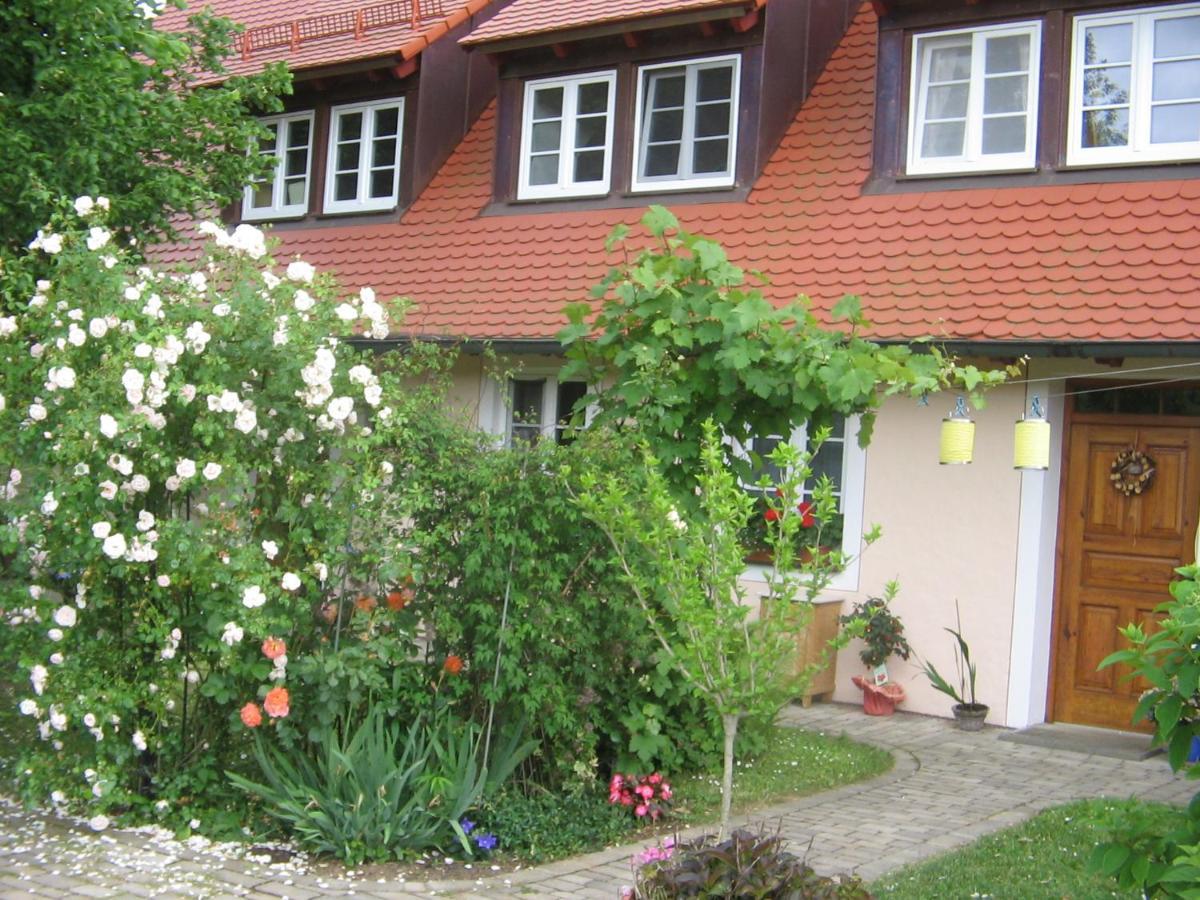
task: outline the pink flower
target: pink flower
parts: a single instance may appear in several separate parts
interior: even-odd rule
[[[287,689],[283,687],[277,687],[268,692],[264,700],[263,706],[267,713],[273,718],[279,718],[286,717],[289,713],[289,697]]]
[[[244,705],[240,711],[240,718],[244,725],[249,728],[255,728],[261,725],[262,721],[262,715],[258,705],[251,701]]]
[[[281,639],[272,636],[265,639],[262,644],[262,653],[269,659],[273,661],[287,653],[286,643]]]
[[[635,793],[647,800],[652,799],[654,791],[652,786],[645,784],[638,787]]]
[[[640,817],[645,816],[649,810],[647,804],[640,804],[635,807],[635,814]]]

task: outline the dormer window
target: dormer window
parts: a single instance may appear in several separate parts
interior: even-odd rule
[[[609,192],[613,133],[613,108],[616,80],[615,70],[563,78],[543,79],[526,83],[525,88],[518,195],[519,199],[595,196]]]
[[[1080,16],[1075,19],[1071,76],[1067,162],[1074,165],[1088,164],[1155,162],[1200,158],[1200,4],[1189,4],[1142,11]]]
[[[270,133],[259,145],[259,153],[275,159],[274,171],[269,178],[258,180],[246,187],[243,200],[242,216],[246,221],[304,215],[308,211],[313,123],[313,112],[309,112],[266,118],[261,123]]]
[[[670,63],[640,67],[638,75],[633,189],[643,191],[729,186],[733,184],[736,140],[736,114],[739,89],[739,56],[724,56],[684,64]]]
[[[1039,75],[1040,22],[918,35],[914,39],[907,174],[931,174],[1014,170],[1035,166],[1037,94]]]
[[[397,206],[404,102],[401,98],[335,106],[330,111],[330,131],[324,206],[325,213],[338,213],[383,210]]]

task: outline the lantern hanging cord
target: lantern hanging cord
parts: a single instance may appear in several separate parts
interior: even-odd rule
[[[1129,369],[1121,369],[1108,372],[1096,372],[1033,378],[1014,379],[1004,382],[1009,385],[1042,383],[1068,379],[1099,378],[1111,378],[1117,376],[1191,368],[1200,369],[1200,362],[1187,362]],[[1188,379],[1172,379],[1176,381]]]
[[[1061,398],[1095,393],[1144,388],[1190,381],[1195,379],[1188,377],[1179,377],[1177,378],[1156,380],[1152,381],[1140,381],[1132,384],[1122,385],[1113,385],[1102,387],[1085,389],[1047,395],[1047,399]]]

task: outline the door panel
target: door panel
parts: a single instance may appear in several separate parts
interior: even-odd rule
[[[1126,680],[1126,666],[1096,671],[1099,661],[1125,644],[1117,629],[1134,621],[1153,628],[1154,608],[1166,600],[1175,568],[1193,561],[1197,508],[1200,504],[1200,428],[1123,423],[1116,417],[1103,424],[1077,422],[1070,427],[1066,475],[1054,675],[1054,719],[1124,729],[1134,727],[1130,718],[1145,684]],[[1141,495],[1126,497],[1113,485],[1109,470],[1117,454],[1132,446],[1147,454],[1157,466],[1154,480]],[[1143,722],[1135,727],[1150,730]]]

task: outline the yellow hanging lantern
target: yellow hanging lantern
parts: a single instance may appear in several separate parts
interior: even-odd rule
[[[1033,396],[1030,414],[1017,421],[1015,426],[1014,445],[1014,468],[1025,470],[1045,470],[1049,469],[1051,431],[1038,395]]]
[[[942,420],[940,436],[939,455],[939,463],[944,465],[951,464],[968,464],[972,462],[975,427],[975,422],[968,417],[964,398],[958,397],[954,413]]]

